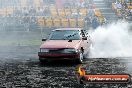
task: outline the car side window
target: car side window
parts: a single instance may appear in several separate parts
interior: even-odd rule
[[[89,35],[88,30],[83,30],[83,31],[85,35],[85,37],[89,37]]]
[[[82,37],[86,37],[84,30],[81,30],[81,33]]]

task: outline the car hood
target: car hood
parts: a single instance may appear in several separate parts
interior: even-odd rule
[[[68,40],[48,40],[42,44],[40,48],[76,48],[76,50],[79,46],[81,42],[81,40],[72,40],[72,42],[68,42]]]

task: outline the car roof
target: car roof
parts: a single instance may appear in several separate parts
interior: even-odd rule
[[[58,29],[53,29],[56,30],[83,30],[80,28],[60,28]]]

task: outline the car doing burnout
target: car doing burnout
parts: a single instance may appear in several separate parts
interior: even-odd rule
[[[40,51],[38,53],[39,58],[40,62],[43,62],[47,60],[60,59],[68,59],[73,60],[73,59],[78,61],[79,63],[83,63],[84,61],[85,56],[87,55],[90,49],[91,42],[90,37],[89,35],[88,37],[88,32],[85,30],[83,30],[79,28],[59,28],[61,29],[56,29],[52,31],[48,39],[43,39],[41,40],[45,42],[40,46]]]

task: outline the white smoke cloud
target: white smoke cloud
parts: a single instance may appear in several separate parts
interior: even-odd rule
[[[129,23],[122,21],[121,22],[113,23],[103,27],[98,27],[95,31],[91,33],[91,37],[93,42],[90,52],[90,56],[88,57],[96,58],[100,58],[117,57],[131,57],[132,55],[132,32],[131,34],[129,30],[130,28],[130,23]]]

